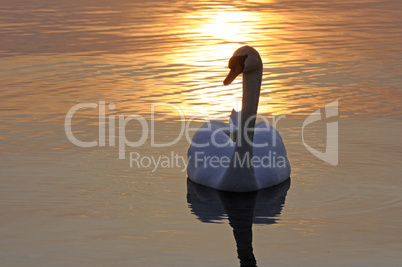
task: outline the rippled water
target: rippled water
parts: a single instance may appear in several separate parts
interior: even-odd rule
[[[0,5],[0,89],[1,188],[0,254],[3,266],[238,266],[236,247],[236,214],[245,214],[228,204],[236,202],[229,197],[187,185],[184,163],[179,160],[174,165],[162,168],[130,166],[129,153],[134,151],[143,157],[185,157],[189,144],[185,136],[169,147],[152,147],[152,133],[156,143],[172,141],[180,134],[180,121],[197,113],[225,120],[241,98],[241,78],[229,86],[223,86],[228,60],[236,48],[246,44],[253,46],[260,52],[264,63],[264,74],[259,113],[273,120],[272,116],[287,115],[277,123],[285,143],[292,166],[291,184],[251,197],[248,202],[256,210],[247,223],[254,221],[252,245],[258,266],[399,266],[401,262],[401,174],[402,145],[400,135],[402,128],[402,25],[400,1],[220,1],[216,2],[196,1],[53,1],[3,1]],[[326,122],[339,121],[339,164],[333,167],[311,154],[302,143],[302,124],[309,114],[335,100],[339,102],[339,116],[308,125],[304,130],[304,141],[314,149],[325,151]],[[139,148],[127,147],[123,159],[119,159],[118,116],[143,115],[150,131],[146,142]],[[99,109],[80,109],[73,117],[72,132],[81,141],[99,141],[100,146],[87,148],[77,147],[68,140],[64,126],[66,114],[76,103],[93,102],[101,105],[105,100],[106,136],[99,138]],[[125,133],[130,141],[139,140],[142,134],[140,123],[127,124]],[[202,118],[196,118],[190,125],[195,128],[201,124]],[[110,128],[116,131],[115,146],[110,138]],[[155,116],[151,117],[151,104],[157,104]],[[151,130],[151,118],[156,125]],[[116,119],[114,128],[110,118]]]

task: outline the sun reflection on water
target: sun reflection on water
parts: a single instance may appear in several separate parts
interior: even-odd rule
[[[25,115],[38,115],[55,114],[52,119],[63,118],[66,111],[78,102],[96,102],[101,99],[114,103],[122,114],[138,114],[149,113],[151,103],[161,102],[179,105],[187,116],[198,112],[209,116],[222,115],[227,117],[241,97],[241,76],[228,86],[222,85],[228,70],[228,60],[236,49],[243,45],[250,45],[258,50],[264,63],[264,73],[258,114],[283,114],[308,115],[312,111],[335,99],[341,99],[344,111],[357,114],[374,112],[378,114],[394,113],[400,105],[400,93],[395,89],[400,87],[399,53],[382,50],[378,47],[394,46],[395,40],[384,38],[384,34],[393,34],[397,29],[383,27],[381,31],[369,28],[366,22],[360,20],[368,11],[357,13],[346,10],[333,10],[331,5],[325,4],[313,10],[306,8],[294,12],[290,9],[275,6],[275,1],[241,1],[207,3],[195,1],[190,8],[186,3],[180,2],[157,6],[149,3],[133,3],[132,9],[116,5],[113,12],[105,12],[92,7],[82,13],[82,20],[71,21],[71,25],[52,24],[43,18],[50,14],[41,13],[33,19],[32,24],[16,24],[20,32],[34,32],[33,26],[40,29],[39,36],[52,39],[44,53],[42,47],[33,42],[26,53],[3,58],[1,95],[4,100],[3,110]],[[12,51],[20,49],[21,40],[13,39],[15,43],[3,43]],[[180,119],[176,112],[172,111],[160,119]],[[62,30],[64,34],[55,39],[54,33]],[[69,17],[59,10],[61,18]],[[368,30],[361,36],[361,28]],[[335,24],[347,20],[347,24]],[[10,27],[3,30],[14,32]]]
[[[197,29],[196,30],[200,32],[200,35],[204,36],[208,36],[213,39],[218,39],[223,40],[227,42],[245,42],[252,41],[252,36],[250,33],[250,28],[248,25],[251,23],[257,23],[259,19],[258,13],[254,12],[244,11],[240,11],[233,8],[222,8],[218,11],[214,11],[205,13],[200,12],[200,13],[194,15],[190,15],[189,18],[201,19],[202,23],[201,25],[196,25]]]
[[[165,56],[165,61],[171,63],[189,65],[195,70],[180,75],[180,79],[187,82],[192,88],[185,93],[177,92],[177,96],[181,98],[181,106],[186,114],[200,113],[201,112],[209,116],[228,116],[233,108],[238,110],[241,109],[242,83],[240,75],[230,86],[224,86],[223,81],[228,72],[228,61],[236,49],[243,45],[251,45],[261,38],[255,26],[261,23],[262,18],[259,12],[244,11],[230,6],[225,6],[210,10],[202,10],[190,13],[183,18],[186,24],[190,25],[183,35],[187,44],[175,49],[173,53]],[[270,108],[266,105],[262,105],[259,112],[267,112]],[[261,100],[266,101],[269,96],[263,96]]]

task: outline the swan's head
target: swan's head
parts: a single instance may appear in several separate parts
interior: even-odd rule
[[[241,73],[251,73],[257,71],[262,72],[262,61],[260,56],[258,52],[253,48],[249,46],[243,46],[235,51],[233,55],[229,61],[228,67],[230,68],[230,72],[224,81],[224,85],[228,85],[232,83],[235,78]]]

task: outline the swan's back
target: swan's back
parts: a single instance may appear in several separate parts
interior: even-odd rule
[[[253,153],[256,160],[254,163],[254,171],[258,182],[259,188],[264,188],[278,184],[289,178],[291,170],[285,146],[279,132],[267,122],[258,122],[255,127],[253,147]]]
[[[229,137],[230,128],[229,124],[217,121],[213,121],[204,123],[194,135],[187,155],[188,157],[188,162],[187,171],[189,179],[196,183],[217,189],[223,175],[227,168],[222,167],[220,162],[215,162],[216,159],[225,161],[224,160],[229,157],[229,161],[234,150],[235,144]]]
[[[230,124],[217,121],[213,121],[203,124],[193,137],[192,143],[188,151],[188,164],[187,171],[189,179],[196,183],[219,189],[220,182],[226,170],[235,148],[235,144],[230,137],[230,132],[237,131],[234,119],[241,114],[232,112]],[[278,184],[289,178],[290,174],[290,166],[284,144],[278,131],[267,122],[260,122],[255,125],[253,148],[254,170],[258,185],[258,189],[264,188]],[[209,144],[206,146],[201,146],[204,144]],[[212,139],[216,140],[213,143]]]

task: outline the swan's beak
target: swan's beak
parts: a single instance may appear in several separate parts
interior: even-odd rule
[[[224,85],[228,85],[232,83],[235,78],[243,71],[241,66],[237,66],[233,69],[231,69],[229,73],[223,83]]]

